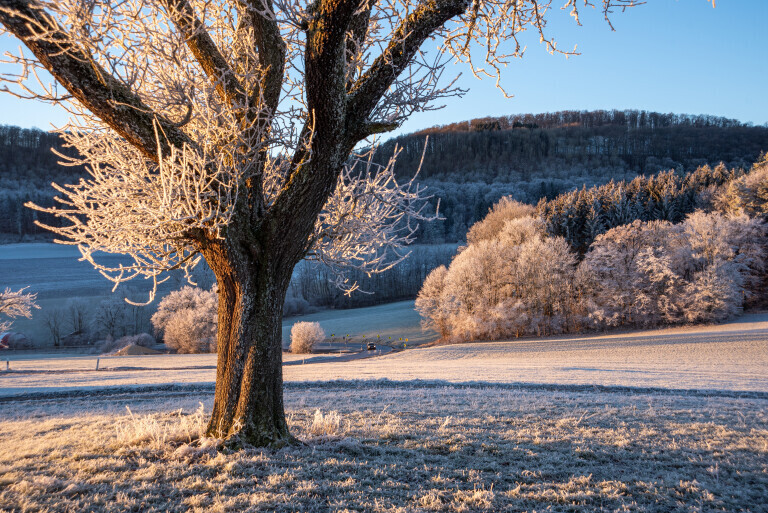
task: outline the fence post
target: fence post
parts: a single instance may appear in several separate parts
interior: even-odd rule
[[[99,367],[100,359],[98,358],[97,357],[96,368],[95,370],[99,370]]]
[[[9,371],[9,360],[6,360],[6,371]]]

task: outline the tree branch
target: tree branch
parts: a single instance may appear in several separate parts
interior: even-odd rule
[[[244,108],[247,104],[245,91],[237,79],[234,73],[203,25],[197,17],[192,7],[187,0],[161,0],[170,18],[184,37],[188,47],[206,74],[212,82],[221,98],[235,108]]]
[[[367,0],[366,4],[355,13],[351,20],[346,43],[347,61],[347,67],[352,66],[363,49],[368,29],[373,4],[373,0]],[[349,90],[354,84],[354,75],[349,73],[350,78],[347,85]]]
[[[468,0],[426,0],[400,23],[393,33],[388,46],[350,90],[347,121],[347,132],[356,142],[370,135],[363,125],[378,102],[397,77],[408,65],[425,40],[436,30],[445,24],[448,20],[465,12],[470,5]]]
[[[346,38],[352,17],[360,4],[360,0],[320,0],[313,9],[313,15],[306,32],[305,76],[308,119],[301,135],[306,135],[309,148],[296,150],[300,157],[294,156],[295,167],[286,181],[270,212],[274,219],[291,219],[281,230],[290,233],[310,233],[312,225],[336,183],[336,179],[352,147],[348,145],[345,129],[345,121],[347,113],[346,74]],[[287,250],[294,253],[287,257],[299,259],[303,256],[304,240]]]
[[[0,0],[0,22],[7,30],[18,38],[31,50],[38,60],[54,77],[64,87],[84,106],[138,149],[147,158],[157,162],[160,152],[167,154],[172,147],[181,147],[185,144],[193,144],[189,137],[168,119],[156,113],[126,86],[106,71],[84,50],[73,45],[68,34],[53,18],[46,13],[43,6],[36,0]]]
[[[247,0],[247,19],[254,30],[255,40],[259,56],[259,64],[264,68],[265,76],[260,85],[261,90],[251,94],[252,102],[263,95],[264,106],[272,116],[276,110],[279,102],[285,66],[286,50],[286,45],[280,33],[280,29],[272,14],[273,8],[271,0]],[[265,8],[270,12],[264,12]]]

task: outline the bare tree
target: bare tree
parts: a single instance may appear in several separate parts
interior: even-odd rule
[[[427,219],[421,190],[413,180],[399,184],[390,165],[381,169],[371,164],[370,155],[353,155],[362,141],[395,128],[412,113],[434,108],[436,99],[463,93],[441,77],[451,58],[467,63],[475,74],[496,76],[509,58],[523,56],[519,35],[531,29],[553,53],[560,50],[544,32],[552,0],[130,0],[0,0],[0,23],[32,52],[9,57],[9,64],[22,67],[14,76],[6,75],[9,92],[57,103],[71,110],[73,120],[60,132],[82,157],[71,162],[86,165],[91,176],[75,185],[58,186],[62,207],[44,210],[68,220],[70,225],[55,231],[116,283],[138,276],[156,280],[167,270],[192,267],[202,255],[218,282],[218,365],[214,408],[207,435],[228,438],[228,444],[277,445],[291,442],[283,407],[280,330],[283,302],[293,267],[304,257],[319,259],[339,271],[338,284],[354,290],[341,274],[349,266],[371,273],[386,270],[408,254],[403,248],[412,239],[415,221]],[[133,265],[110,269],[93,260],[96,252],[124,253],[133,257]],[[613,8],[631,7],[637,0],[599,0],[606,19]],[[46,69],[57,80],[53,87],[27,79]],[[577,0],[567,0],[566,5],[578,23]],[[439,48],[421,50],[426,41],[437,41]],[[484,48],[482,65],[474,61]]]
[[[88,303],[81,299],[71,299],[66,302],[66,307],[68,311],[69,322],[72,334],[83,334],[88,330],[88,326],[90,319],[90,307]]]
[[[54,347],[58,347],[61,345],[62,329],[65,318],[65,311],[59,308],[54,308],[45,313],[44,320],[51,334]]]

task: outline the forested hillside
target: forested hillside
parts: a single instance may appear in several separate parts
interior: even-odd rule
[[[680,177],[705,165],[716,167],[722,162],[728,170],[747,169],[768,149],[768,126],[753,126],[722,117],[663,114],[641,111],[567,111],[534,115],[520,115],[476,119],[428,129],[390,140],[381,146],[376,156],[382,163],[399,147],[396,169],[400,176],[408,176],[417,169],[427,140],[427,147],[419,179],[439,201],[445,221],[425,226],[420,238],[424,242],[460,241],[470,226],[483,217],[490,207],[502,197],[509,196],[526,203],[537,204],[541,198],[552,199],[562,193],[590,187],[670,170]]]
[[[40,219],[47,223],[56,223],[52,217],[23,207],[24,202],[31,201],[43,206],[52,206],[55,190],[49,185],[54,181],[61,184],[77,182],[84,175],[84,169],[62,166],[57,162],[62,159],[53,151],[66,155],[72,151],[62,146],[62,141],[57,134],[35,129],[25,129],[14,126],[0,125],[0,240],[12,241],[21,239],[25,237],[46,236],[41,229],[34,225],[34,219]]]
[[[455,181],[481,180],[506,182],[516,180],[528,181],[532,178],[567,178],[574,175],[650,174],[671,168],[689,171],[704,164],[725,163],[727,167],[748,166],[768,149],[768,126],[751,126],[732,119],[710,116],[697,116],[614,110],[585,112],[567,111],[534,115],[516,115],[493,118],[483,118],[431,128],[390,140],[379,149],[380,158],[388,158],[396,144],[404,149],[397,162],[397,169],[406,174],[418,165],[427,135],[429,142],[421,173],[421,177]]]
[[[535,204],[542,198],[551,199],[564,192],[603,184],[672,169],[680,176],[706,163],[714,167],[722,161],[728,169],[749,168],[768,147],[768,126],[752,126],[721,117],[666,114],[640,111],[566,111],[553,113],[475,119],[428,129],[382,143],[376,159],[384,163],[398,145],[401,149],[395,168],[400,176],[409,176],[418,168],[427,135],[429,140],[419,180],[433,196],[434,205],[439,200],[443,221],[424,225],[418,234],[421,243],[462,242],[469,227],[483,217],[501,197],[511,196],[520,201]],[[57,165],[58,158],[50,149],[66,152],[56,134],[0,125],[0,240],[19,240],[42,234],[33,222],[37,216],[48,222],[54,221],[23,207],[24,202],[31,201],[44,206],[52,204],[54,192],[49,182],[73,183],[83,176],[84,170]]]

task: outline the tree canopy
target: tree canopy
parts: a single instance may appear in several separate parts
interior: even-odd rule
[[[546,30],[551,0],[312,0],[125,0],[118,2],[90,0],[0,0],[0,24],[31,51],[10,59],[19,68],[12,90],[20,96],[63,104],[74,116],[61,133],[80,155],[71,162],[86,167],[91,177],[73,185],[59,186],[61,207],[43,210],[66,219],[71,224],[53,229],[69,243],[78,245],[86,258],[117,283],[140,275],[155,280],[166,270],[191,266],[203,256],[218,279],[217,392],[207,434],[227,439],[228,444],[278,445],[291,442],[283,408],[280,324],[283,304],[293,267],[308,255],[334,266],[349,265],[371,272],[382,271],[406,256],[402,249],[415,229],[410,220],[424,218],[422,194],[412,178],[399,182],[389,164],[379,168],[368,157],[349,158],[361,141],[396,127],[413,112],[433,108],[438,99],[463,93],[441,78],[451,58],[466,63],[475,74],[498,77],[500,68],[525,51],[520,36],[530,29],[551,52],[561,52]],[[99,251],[126,253],[135,264],[113,270],[99,265],[92,256]],[[598,4],[607,19],[613,9],[635,5],[635,0],[602,0]],[[56,85],[34,84],[26,79],[45,69],[56,79]],[[579,23],[579,6],[591,6],[590,1],[567,0],[564,6]],[[421,48],[436,39],[439,49]]]

